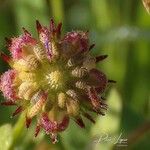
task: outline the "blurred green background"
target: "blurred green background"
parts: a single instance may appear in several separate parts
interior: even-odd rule
[[[11,37],[19,35],[21,32],[23,26],[36,36],[35,21],[37,19],[43,24],[48,25],[52,16],[57,23],[61,21],[63,22],[64,33],[73,30],[89,30],[91,43],[95,43],[96,45],[92,52],[93,55],[108,54],[109,56],[106,60],[98,64],[98,67],[106,73],[109,78],[118,81],[115,85],[110,86],[106,95],[109,109],[105,117],[98,116],[95,126],[86,120],[86,129],[80,129],[73,121],[67,130],[60,135],[58,144],[54,145],[50,143],[50,138],[42,133],[35,140],[34,135],[34,123],[31,128],[27,130],[22,123],[22,119],[21,117],[17,123],[18,118],[10,118],[11,114],[14,109],[0,106],[0,150],[110,150],[114,149],[145,150],[150,150],[150,141],[150,91],[150,18],[143,6],[141,0],[0,0],[0,49],[6,53],[8,53],[5,44],[4,37]],[[114,144],[119,135],[124,139],[128,140],[127,146],[120,146]],[[8,68],[6,63],[0,60],[0,72],[5,72]],[[100,138],[107,135],[111,141],[99,141]],[[1,102],[3,99],[2,94],[1,96]]]

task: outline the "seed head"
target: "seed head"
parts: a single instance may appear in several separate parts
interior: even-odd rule
[[[106,58],[106,55],[99,56],[95,58],[89,52],[94,45],[90,46],[89,41],[88,32],[78,31],[70,32],[63,36],[61,36],[61,22],[57,27],[52,19],[49,28],[42,26],[37,20],[36,25],[38,33],[38,39],[33,38],[29,32],[23,28],[24,34],[16,38],[6,39],[11,56],[9,57],[2,53],[1,56],[9,64],[11,69],[0,76],[0,89],[7,100],[1,104],[8,105],[17,105],[17,108],[13,115],[14,116],[23,111],[26,111],[26,126],[29,127],[33,118],[37,115],[37,125],[35,133],[36,137],[42,127],[45,130],[46,134],[50,134],[51,138],[54,143],[57,141],[57,134],[60,132],[65,130],[68,126],[70,117],[81,127],[86,127],[81,117],[84,116],[92,122],[95,122],[93,118],[90,114],[90,112],[94,112],[98,114],[104,115],[103,110],[107,108],[107,106],[104,102],[101,97],[107,87],[108,81],[105,74],[95,68],[96,63]]]

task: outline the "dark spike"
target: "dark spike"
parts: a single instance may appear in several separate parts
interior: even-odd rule
[[[36,126],[35,133],[35,137],[37,137],[41,129],[41,126],[39,124]]]
[[[85,125],[81,117],[80,117],[76,119],[76,122],[81,128],[85,128]]]
[[[102,100],[106,100],[106,98],[105,97],[101,97]]]
[[[103,116],[106,115],[104,113],[99,110],[97,113]]]
[[[51,19],[50,22],[50,30],[52,33],[53,35],[55,33],[56,29],[55,24],[53,19]]]
[[[6,37],[5,36],[5,40],[8,46],[11,44],[12,40]]]
[[[109,109],[108,108],[108,105],[103,103],[102,102],[100,107],[105,110]]]
[[[102,101],[101,100],[100,104],[106,107],[108,107],[108,105]]]
[[[95,44],[92,44],[91,46],[90,44],[89,51],[93,49],[95,46]]]
[[[105,114],[100,110],[95,110],[93,107],[93,111],[98,114],[104,116]]]
[[[109,78],[108,82],[111,83],[116,83],[116,81],[114,80],[110,80]]]
[[[15,106],[17,104],[15,102],[11,101],[5,101],[7,102],[2,102],[1,105],[8,106]]]
[[[31,34],[23,27],[22,29],[25,35],[30,35],[31,37]]]
[[[83,113],[84,117],[85,117],[91,121],[93,123],[95,123],[95,121],[92,116],[87,113]]]
[[[100,110],[98,110],[94,108],[89,111],[91,111],[100,115],[104,116],[105,114]]]
[[[57,37],[60,38],[61,34],[62,23],[59,23],[56,29]]]
[[[100,106],[102,109],[107,110],[108,109],[108,105],[105,103],[104,102],[103,100],[105,100],[101,98],[100,102]]]
[[[29,128],[32,120],[30,117],[29,119],[26,115],[26,128]]]
[[[107,55],[101,55],[97,57],[96,58],[96,63],[105,59],[109,56]]]
[[[22,106],[19,106],[12,115],[12,117],[13,117],[22,112],[23,110]]]
[[[36,27],[39,34],[40,30],[41,32],[42,26],[38,20],[36,20]]]

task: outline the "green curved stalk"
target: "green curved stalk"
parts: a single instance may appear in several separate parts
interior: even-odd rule
[[[54,18],[56,21],[56,22],[60,22],[60,21],[64,22],[64,11],[63,4],[63,0],[49,0],[50,8],[52,10],[52,14]]]
[[[9,150],[13,150],[15,145],[16,145],[16,144],[20,139],[21,137],[22,139],[23,132],[22,132],[25,127],[25,113],[22,113],[19,118],[15,125],[14,125],[13,129],[12,133],[13,131],[12,135],[13,133],[13,140]]]
[[[49,0],[49,9],[51,10],[52,14],[52,16],[56,22],[57,23],[62,22],[63,24],[63,29],[62,30],[64,33],[65,29],[65,15],[64,11],[63,0]]]

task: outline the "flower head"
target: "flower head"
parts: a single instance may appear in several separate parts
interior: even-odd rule
[[[107,109],[107,106],[104,102],[102,95],[106,88],[109,81],[104,73],[95,68],[96,63],[107,57],[106,55],[95,57],[91,56],[90,51],[93,45],[90,46],[89,41],[88,32],[76,31],[70,32],[61,38],[61,22],[57,27],[52,19],[49,28],[42,26],[37,20],[36,24],[39,38],[37,39],[33,38],[29,32],[23,28],[24,34],[16,38],[7,39],[8,48],[11,54],[11,58],[1,53],[2,58],[10,64],[11,70],[9,70],[2,75],[0,79],[0,89],[7,100],[1,104],[8,105],[17,105],[17,108],[13,115],[14,116],[22,111],[26,111],[26,126],[29,127],[32,119],[37,115],[37,125],[35,135],[36,137],[42,127],[48,135],[49,133],[54,144],[57,140],[57,134],[60,132],[65,130],[68,126],[70,117],[81,127],[86,127],[82,119],[83,116],[93,122],[95,122],[93,118],[90,114],[90,112],[94,112],[98,114],[104,115],[103,110]]]

